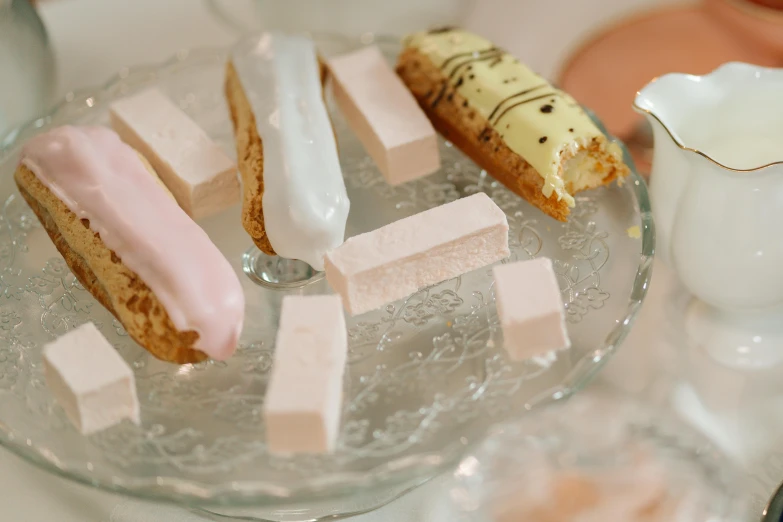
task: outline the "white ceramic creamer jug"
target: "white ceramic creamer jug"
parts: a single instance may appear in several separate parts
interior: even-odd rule
[[[740,63],[729,63],[704,76],[668,74],[650,83],[638,93],[633,107],[646,116],[654,131],[654,157],[650,188],[660,252],[692,293],[712,305],[728,309],[765,308],[783,304],[783,130],[783,70],[762,68]]]
[[[702,312],[694,321],[709,325],[712,331],[728,328],[721,342],[735,350],[749,352],[754,345],[783,340],[783,219],[783,69],[769,69],[742,63],[727,63],[706,76],[668,74],[653,81],[639,92],[634,103],[635,110],[645,115],[653,128],[654,152],[650,188],[652,206],[658,234],[658,252],[677,273],[684,286],[701,302]]]

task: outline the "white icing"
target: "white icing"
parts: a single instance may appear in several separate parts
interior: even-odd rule
[[[317,59],[313,42],[303,37],[272,33],[267,33],[251,41],[245,42],[232,53],[232,61],[253,111],[258,131],[263,141],[264,163],[263,211],[266,231],[273,248],[281,257],[303,260],[317,270],[324,270],[324,253],[343,243],[349,204],[340,166],[332,126],[324,103]]]

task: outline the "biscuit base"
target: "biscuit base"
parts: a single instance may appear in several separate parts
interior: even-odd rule
[[[264,183],[263,175],[264,161],[263,142],[257,131],[255,118],[249,101],[243,89],[237,71],[230,60],[226,65],[224,89],[235,137],[238,167],[242,178],[243,195],[241,216],[243,227],[251,237],[255,245],[266,255],[276,255],[267,235],[264,222],[263,205]]]
[[[108,310],[114,315],[133,339],[158,359],[180,364],[201,362],[208,356],[193,347],[199,336],[195,331],[178,331],[171,321],[165,309],[151,289],[108,248],[98,234],[91,230],[87,219],[80,219],[29,170],[23,165],[19,165],[14,176],[21,194],[36,215],[57,249],[79,282]]]
[[[450,84],[439,103],[433,109],[431,99],[449,79],[433,64],[429,58],[414,48],[406,48],[400,55],[397,65],[397,73],[410,90],[438,132],[509,189],[558,221],[566,221],[570,211],[566,202],[558,199],[554,193],[548,198],[543,193],[544,179],[535,168],[508,147],[503,139],[477,111]],[[570,194],[607,184],[619,177],[627,175],[628,167],[604,151],[606,139],[594,139],[585,149],[592,155],[601,159],[604,170],[585,182],[576,190],[572,187],[565,187]],[[563,154],[561,158],[564,163],[574,155]]]

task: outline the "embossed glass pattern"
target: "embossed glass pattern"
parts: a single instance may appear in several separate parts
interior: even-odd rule
[[[239,272],[247,299],[246,324],[237,355],[228,361],[179,366],[158,362],[131,340],[118,322],[77,283],[13,185],[12,175],[18,156],[17,144],[2,152],[0,158],[0,382],[0,443],[47,469],[85,483],[134,495],[203,504],[254,505],[376,494],[428,477],[456,463],[491,424],[566,395],[583,386],[624,339],[649,282],[654,236],[645,186],[635,174],[622,186],[613,185],[581,196],[568,224],[553,221],[499,185],[449,144],[442,141],[443,169],[437,174],[396,188],[387,185],[337,111],[332,111],[352,207],[347,234],[356,234],[478,191],[487,192],[509,216],[512,260],[544,256],[554,258],[574,347],[551,361],[510,362],[505,355],[494,303],[490,268],[479,270],[424,290],[380,310],[349,319],[349,356],[341,432],[336,455],[281,458],[267,454],[260,414],[271,363],[280,299],[285,292],[257,286],[241,272],[241,255],[251,242],[240,226],[238,207],[200,223]],[[142,426],[125,423],[86,439],[78,434],[49,394],[42,376],[40,346],[85,321],[94,321],[135,370],[142,412]],[[107,106],[112,100],[154,85],[170,96],[216,140],[233,153],[233,137],[221,87],[227,50],[200,50],[181,54],[161,66],[124,70],[104,86],[73,94],[51,113],[22,130],[19,142],[55,124],[107,124]],[[341,37],[318,38],[324,54],[343,52],[362,44]],[[290,292],[327,292],[324,280]],[[625,231],[636,225],[643,235],[635,239]],[[397,45],[380,41],[391,57]]]

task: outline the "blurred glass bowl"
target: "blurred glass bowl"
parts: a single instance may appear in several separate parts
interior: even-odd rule
[[[334,0],[324,1],[302,0],[208,0],[207,4],[213,15],[234,30],[241,33],[269,30],[279,30],[292,32],[333,33],[356,37],[366,34],[380,34],[401,35],[420,30],[425,27],[440,25],[460,25],[476,0],[397,0],[393,2],[380,2],[364,0]]]
[[[455,508],[462,516],[459,522],[548,522],[584,522],[602,520],[646,522],[728,522],[750,520],[743,478],[729,460],[712,446],[706,438],[676,418],[647,404],[593,389],[546,409],[541,409],[513,421],[495,426],[486,440],[458,466],[448,487]]]

